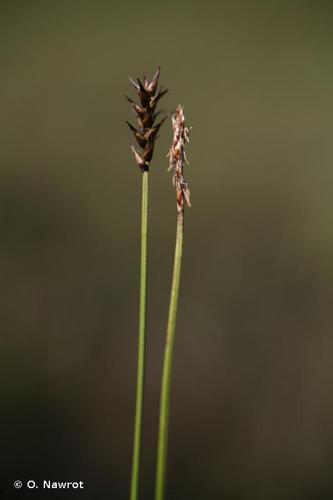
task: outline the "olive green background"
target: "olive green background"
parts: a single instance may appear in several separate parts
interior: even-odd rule
[[[188,154],[191,164],[186,174],[192,193],[193,207],[187,211],[184,260],[173,381],[168,486],[168,500],[319,500],[333,498],[332,295],[333,290],[332,167],[333,10],[330,2],[297,1],[185,2],[0,2],[0,113],[1,395],[0,425],[2,461],[0,491],[3,498],[73,498],[125,500],[129,494],[137,348],[139,237],[141,177],[129,150],[133,140],[124,122],[133,116],[121,93],[133,94],[127,76],[152,75],[159,63],[162,67],[161,82],[171,90],[160,104],[168,112],[181,102],[192,131]],[[147,389],[141,490],[143,500],[153,499],[160,379],[175,237],[175,197],[166,157],[173,133],[167,121],[157,143],[150,178],[150,245]],[[86,489],[75,492],[15,491],[11,483],[18,479],[84,480]]]

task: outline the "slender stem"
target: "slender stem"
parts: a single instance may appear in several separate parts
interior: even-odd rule
[[[155,500],[164,500],[165,496],[166,475],[168,447],[168,434],[170,406],[170,394],[174,347],[175,332],[177,313],[181,269],[183,242],[184,212],[179,212],[177,218],[177,227],[175,253],[173,275],[171,292],[168,321],[165,347],[160,408],[157,466]]]
[[[147,245],[148,223],[148,171],[144,171],[142,175],[142,208],[141,231],[141,260],[140,283],[140,298],[139,321],[138,356],[137,375],[136,398],[134,437],[133,451],[132,472],[130,496],[130,500],[137,500],[138,496],[140,461],[142,437],[143,408],[144,402],[145,366],[146,336],[147,282]]]

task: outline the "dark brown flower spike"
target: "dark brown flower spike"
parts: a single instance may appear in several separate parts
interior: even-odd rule
[[[183,213],[185,204],[190,207],[191,206],[190,199],[190,192],[183,173],[185,163],[189,164],[186,157],[185,146],[186,142],[189,142],[189,130],[186,126],[183,108],[179,105],[176,109],[172,119],[172,123],[174,134],[172,146],[168,154],[170,165],[169,170],[173,169],[174,172],[173,177],[173,183],[176,189],[177,201],[177,210],[179,214]]]
[[[153,154],[155,141],[159,130],[165,119],[164,117],[159,123],[154,126],[154,122],[159,113],[155,109],[160,99],[165,95],[168,90],[162,90],[162,86],[158,92],[157,90],[160,72],[159,67],[151,81],[144,77],[142,83],[139,77],[136,81],[129,77],[129,79],[135,90],[139,98],[139,105],[126,95],[124,96],[129,102],[137,116],[138,129],[126,121],[138,144],[143,151],[140,154],[132,145],[132,149],[137,164],[142,171],[148,171]]]

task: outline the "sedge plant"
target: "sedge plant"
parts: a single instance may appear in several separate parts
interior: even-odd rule
[[[178,106],[172,118],[173,132],[174,133],[172,146],[168,154],[170,163],[170,167],[173,171],[173,183],[176,189],[177,217],[174,263],[168,319],[164,355],[160,407],[157,462],[156,481],[155,500],[165,500],[166,482],[167,459],[168,453],[168,438],[170,407],[171,385],[172,372],[178,303],[183,249],[185,205],[190,206],[190,193],[187,183],[184,178],[184,167],[187,162],[185,147],[186,142],[189,142],[189,131],[186,125],[182,106]]]
[[[141,222],[141,247],[140,280],[139,323],[138,352],[136,396],[134,434],[130,500],[138,500],[140,463],[143,419],[145,376],[147,300],[147,270],[148,266],[147,255],[148,227],[148,187],[150,163],[153,155],[155,141],[159,130],[165,119],[154,125],[157,116],[156,107],[159,101],[168,90],[157,89],[160,73],[160,67],[150,82],[145,76],[142,82],[139,78],[135,82],[131,77],[130,80],[139,99],[139,104],[125,95],[137,117],[138,129],[127,122],[141,150],[132,147],[136,162],[142,174],[142,199]]]

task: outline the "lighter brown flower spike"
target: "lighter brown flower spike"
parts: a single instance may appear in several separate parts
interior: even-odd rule
[[[169,162],[169,170],[173,169],[173,184],[176,188],[177,202],[177,209],[178,213],[183,213],[185,202],[188,207],[191,207],[190,198],[190,192],[186,181],[183,174],[185,163],[189,164],[186,157],[185,146],[186,142],[189,142],[189,130],[186,125],[182,106],[178,105],[172,118],[172,123],[174,135],[172,146],[168,154]]]
[[[164,119],[159,123],[154,126],[154,122],[158,113],[154,112],[159,101],[168,90],[157,90],[160,71],[159,67],[151,81],[144,77],[143,84],[139,78],[136,81],[129,77],[129,79],[135,91],[139,98],[140,104],[135,103],[133,100],[125,96],[137,116],[139,131],[128,122],[129,127],[142,150],[141,154],[132,146],[131,148],[134,154],[136,162],[142,172],[149,170],[149,165],[152,159],[156,137],[159,130],[164,121]]]

